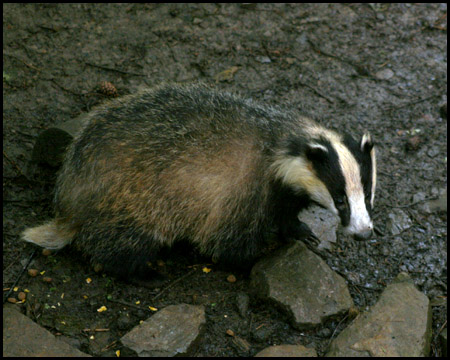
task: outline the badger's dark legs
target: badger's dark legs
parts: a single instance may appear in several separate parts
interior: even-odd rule
[[[280,238],[285,239],[304,240],[310,238],[315,238],[314,234],[311,230],[308,225],[302,222],[296,217],[289,219],[287,219],[281,223],[280,228]]]
[[[311,230],[308,225],[300,221],[298,218],[299,211],[306,208],[309,206],[310,202],[309,198],[305,195],[296,194],[293,190],[286,187],[278,183],[275,187],[275,197],[278,201],[277,204],[278,208],[274,210],[275,212],[275,216],[278,225],[280,241],[287,241],[291,239],[303,241],[310,249],[315,249],[320,241]]]
[[[274,185],[274,202],[275,206],[273,210],[277,225],[278,224],[280,240],[285,240],[289,239],[302,240],[314,235],[310,229],[306,224],[299,221],[298,217],[299,211],[309,206],[310,201],[307,196],[302,196],[297,194],[291,189],[279,183]]]
[[[82,253],[85,257],[90,259],[91,265],[96,269],[100,269],[109,274],[128,281],[133,278],[148,280],[156,276],[154,268],[155,261],[161,247],[153,239],[137,232],[133,226],[112,226],[109,224],[84,224],[81,230],[76,236],[73,242],[74,247]]]

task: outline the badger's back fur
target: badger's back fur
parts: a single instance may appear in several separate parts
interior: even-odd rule
[[[265,242],[282,233],[290,236],[298,212],[313,200],[340,215],[334,205],[328,179],[324,182],[313,163],[325,161],[324,157],[342,145],[352,157],[353,151],[340,136],[295,113],[257,104],[230,94],[216,92],[202,85],[165,85],[121,98],[106,104],[93,111],[88,122],[69,148],[56,184],[55,203],[56,217],[50,223],[24,231],[24,239],[48,248],[61,248],[70,242],[93,262],[103,264],[108,271],[129,273],[135,271],[163,246],[170,246],[177,240],[190,240],[202,253],[220,259],[240,263],[256,256]],[[372,170],[375,160],[370,137],[360,142],[359,156],[354,156],[350,166],[364,162]],[[375,179],[374,174],[364,177],[362,173],[359,179],[353,180],[362,184],[366,193],[368,185],[372,204]],[[333,186],[342,188],[342,184],[338,182]],[[332,173],[333,166],[326,165]],[[359,145],[353,141],[353,149]]]

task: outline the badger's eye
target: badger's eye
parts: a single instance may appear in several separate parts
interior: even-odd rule
[[[338,209],[342,209],[346,207],[347,203],[347,200],[345,195],[342,196],[337,198],[335,202]]]

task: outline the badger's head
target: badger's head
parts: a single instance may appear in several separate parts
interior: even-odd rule
[[[372,234],[373,229],[372,214],[376,183],[376,158],[374,145],[369,134],[364,134],[358,143],[349,136],[342,137],[335,133],[319,127],[309,128],[310,138],[294,136],[287,141],[283,154],[276,163],[276,175],[285,184],[289,186],[299,193],[307,195],[312,201],[329,210],[340,217],[342,226],[347,233],[353,235],[358,239],[368,239]]]

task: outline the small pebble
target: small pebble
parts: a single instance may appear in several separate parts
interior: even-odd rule
[[[406,146],[407,150],[417,150],[420,146],[422,142],[422,138],[421,137],[416,135],[417,136],[410,137],[407,142]]]
[[[93,269],[96,273],[99,273],[103,271],[103,265],[99,263],[95,263],[97,264],[94,264]]]
[[[48,249],[43,249],[42,251],[42,255],[44,256],[48,256],[52,254],[52,251]]]
[[[235,334],[231,329],[227,329],[229,330],[226,330],[226,334],[230,336],[235,336]]]
[[[375,74],[375,77],[380,80],[387,80],[393,77],[394,76],[394,72],[392,70],[388,69],[384,69],[379,71]]]
[[[32,277],[36,277],[39,273],[40,272],[36,269],[28,269],[28,275]]]

